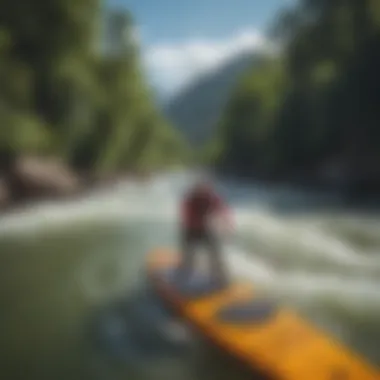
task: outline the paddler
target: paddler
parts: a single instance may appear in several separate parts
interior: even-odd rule
[[[228,279],[226,268],[222,260],[222,245],[220,239],[220,234],[216,231],[215,222],[222,222],[223,231],[231,227],[231,216],[228,206],[217,193],[215,189],[207,178],[203,177],[198,180],[190,191],[185,196],[181,204],[181,236],[182,260],[178,270],[179,278],[184,278],[189,275],[194,266],[195,250],[198,246],[202,246],[207,249],[208,258],[211,265],[212,276],[216,278],[221,284],[226,284]]]

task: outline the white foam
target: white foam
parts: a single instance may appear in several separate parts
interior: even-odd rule
[[[367,256],[356,250],[332,231],[323,229],[325,220],[316,218],[288,220],[277,216],[252,201],[247,201],[246,206],[235,209],[238,233],[261,244],[267,250],[264,252],[251,250],[229,244],[226,249],[226,261],[236,275],[247,277],[256,283],[274,292],[295,298],[332,297],[354,305],[365,305],[369,307],[380,303],[380,278],[374,276],[362,279],[364,273],[380,269],[380,255]],[[86,223],[97,219],[145,221],[156,223],[169,222],[173,224],[177,216],[177,202],[186,184],[187,177],[173,174],[154,179],[152,185],[139,185],[131,183],[122,183],[111,191],[98,191],[86,199],[71,202],[59,203],[47,202],[4,217],[0,223],[0,235],[28,233],[69,225],[74,221]],[[86,291],[94,297],[99,296],[94,265],[84,269]],[[287,269],[276,267],[274,258],[279,257],[289,264]],[[319,267],[316,272],[316,264],[326,263],[326,273]],[[375,226],[371,232],[376,233]]]

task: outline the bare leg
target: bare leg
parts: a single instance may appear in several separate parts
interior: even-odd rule
[[[181,238],[181,260],[178,267],[177,276],[178,280],[186,280],[189,276],[194,267],[195,249],[195,240],[193,234],[189,231],[183,231]]]
[[[228,281],[228,274],[225,266],[222,259],[222,249],[216,236],[211,232],[205,233],[205,242],[208,246],[210,258],[211,270],[212,274],[216,277],[217,280],[223,284],[226,284]]]

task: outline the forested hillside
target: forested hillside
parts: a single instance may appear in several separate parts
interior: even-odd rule
[[[99,0],[43,0],[36,2],[28,0],[0,0],[0,149],[3,169],[12,157],[22,154],[34,154],[58,157],[80,171],[102,172],[159,166],[177,161],[183,147],[179,137],[155,107],[152,100],[152,95],[142,75],[138,47],[133,38],[133,23],[130,14],[106,11],[105,5]]]
[[[282,14],[272,31],[272,35],[283,47],[283,52],[280,56],[255,66],[242,79],[229,102],[218,128],[218,135],[212,145],[212,159],[222,171],[271,178],[301,178],[306,179],[329,178],[342,181],[352,190],[374,189],[380,182],[380,2],[376,0],[302,0],[293,8]]]
[[[171,100],[165,108],[165,111],[169,119],[193,146],[204,145],[215,133],[215,128],[233,89],[236,85],[239,78],[253,63],[255,56],[250,53],[245,53],[236,57],[214,72],[207,73],[199,78],[188,86]]]

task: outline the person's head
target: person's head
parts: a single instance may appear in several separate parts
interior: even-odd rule
[[[202,174],[197,177],[194,184],[194,187],[193,187],[195,191],[200,193],[209,192],[213,187],[213,185],[210,177],[202,173]]]

